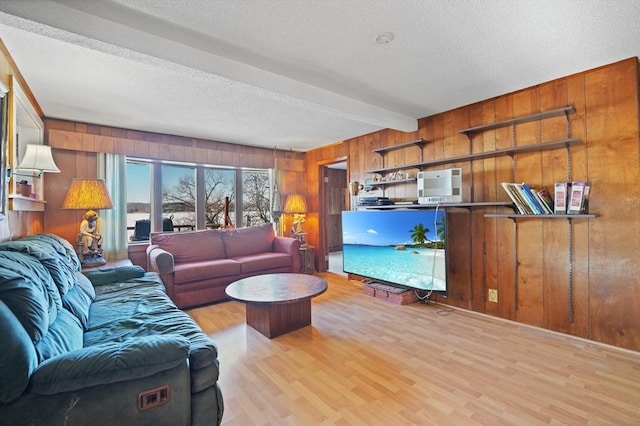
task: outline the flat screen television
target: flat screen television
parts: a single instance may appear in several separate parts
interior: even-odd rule
[[[344,272],[368,278],[375,281],[396,286],[409,288],[446,295],[447,291],[447,261],[445,212],[441,210],[424,210],[382,210],[342,211],[343,253],[343,268]]]

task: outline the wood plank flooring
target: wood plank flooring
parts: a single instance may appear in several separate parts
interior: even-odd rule
[[[221,367],[220,385],[225,399],[223,426],[277,425],[625,425],[640,425],[640,353],[623,350],[490,317],[437,305],[414,304],[401,306],[363,295],[361,286],[333,273],[321,273],[329,285],[328,291],[312,301],[312,325],[270,340],[245,324],[245,306],[239,302],[227,302],[189,310],[190,314],[218,344]]]

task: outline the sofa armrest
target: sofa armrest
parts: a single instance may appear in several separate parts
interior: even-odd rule
[[[150,270],[156,272],[161,275],[172,273],[174,268],[174,258],[172,254],[163,249],[157,245],[148,245],[146,252],[147,252],[148,264]]]
[[[78,390],[84,388],[125,381],[151,376],[159,372],[171,369],[184,362],[189,355],[190,343],[186,338],[176,335],[154,335],[130,339],[123,342],[112,342],[84,348],[68,352],[62,355],[51,358],[41,363],[31,377],[30,382],[31,386],[30,392],[35,394],[48,395]]]
[[[296,273],[300,271],[301,266],[300,253],[299,255],[300,241],[296,238],[275,236],[273,243],[274,252],[285,253],[292,257],[293,264],[292,267],[292,272]]]

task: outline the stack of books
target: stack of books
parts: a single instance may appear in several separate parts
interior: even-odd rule
[[[503,182],[502,186],[505,191],[513,202],[520,214],[527,215],[575,214],[583,214],[588,213],[588,201],[590,189],[590,182],[575,181],[573,182],[559,182],[554,184],[554,198],[545,187],[538,190],[532,185]]]
[[[540,215],[554,213],[554,205],[552,197],[546,189],[537,190],[533,187],[524,183],[520,184],[514,183],[502,182],[502,187],[515,205],[519,213],[527,215],[535,214]]]

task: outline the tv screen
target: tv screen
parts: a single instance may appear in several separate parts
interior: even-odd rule
[[[343,268],[344,272],[361,276],[383,283],[443,294],[447,293],[447,277],[445,212],[441,210],[368,210],[364,211],[342,211],[343,246]]]

